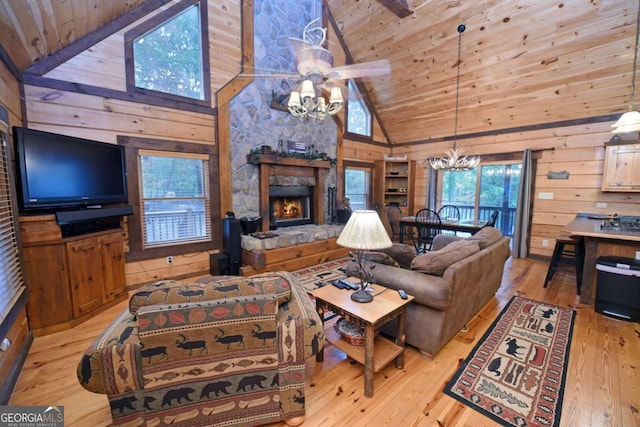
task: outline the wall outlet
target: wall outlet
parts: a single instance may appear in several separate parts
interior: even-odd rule
[[[538,198],[541,199],[545,200],[549,200],[553,199],[554,194],[551,192],[539,192],[538,194]]]
[[[595,204],[596,208],[607,208],[607,203],[600,202]]]
[[[545,239],[543,239],[542,242],[542,246],[544,247],[548,247],[549,245],[549,240]]]
[[[174,260],[172,256],[168,256],[166,259],[166,263],[169,265],[173,264]]]

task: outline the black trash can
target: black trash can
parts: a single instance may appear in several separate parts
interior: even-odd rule
[[[614,256],[598,257],[596,266],[597,272],[597,283],[595,308],[596,312],[620,319],[636,322],[640,322],[640,260]]]

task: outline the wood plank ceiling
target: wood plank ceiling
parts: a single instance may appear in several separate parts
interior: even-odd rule
[[[638,2],[630,0],[589,1],[585,0],[494,0],[470,1],[448,0],[382,0],[376,1],[324,0],[355,63],[385,58],[391,62],[392,75],[364,80],[391,144],[407,144],[439,139],[454,134],[455,93],[457,66],[461,66],[458,135],[495,131],[562,121],[601,117],[626,111],[630,98]],[[63,48],[117,17],[145,3],[162,0],[89,0],[67,1],[45,0],[32,1],[2,0],[0,4],[0,43],[20,72],[39,60]],[[462,22],[468,27],[462,36],[461,62],[457,64],[458,42],[457,27]],[[405,6],[412,13],[400,13]]]

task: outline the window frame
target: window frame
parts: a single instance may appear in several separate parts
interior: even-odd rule
[[[373,127],[374,117],[372,109],[367,100],[362,93],[362,89],[359,83],[352,79],[347,80],[347,100],[344,107],[345,111],[345,128],[344,137],[351,140],[362,141],[373,141]],[[351,93],[350,84],[357,90],[357,98],[358,100],[366,110],[370,118],[369,123],[369,135],[357,133],[349,129],[349,105],[351,101]]]
[[[347,186],[346,183],[347,169],[365,170],[369,173],[368,186],[365,200],[366,204],[366,209],[372,209],[373,203],[373,195],[374,189],[373,182],[374,180],[375,166],[372,164],[364,162],[351,161],[345,160],[343,163],[343,174],[342,172],[343,180],[343,196],[347,198],[346,190]],[[351,209],[355,209],[352,205]]]
[[[127,92],[159,97],[184,102],[189,102],[200,105],[207,106],[211,104],[210,68],[209,60],[208,23],[207,2],[199,0],[184,0],[174,6],[162,12],[138,26],[126,32],[124,36],[126,88]],[[202,82],[203,100],[139,87],[135,85],[135,61],[133,44],[135,39],[153,30],[163,23],[172,19],[194,5],[198,5],[200,13],[200,21],[202,74]]]
[[[221,237],[220,194],[218,155],[217,147],[211,145],[125,136],[118,136],[118,144],[125,146],[125,159],[127,171],[127,186],[129,194],[129,199],[133,208],[133,214],[127,218],[127,224],[129,239],[129,251],[125,254],[127,262],[137,261],[215,250],[221,250],[222,241]],[[210,207],[209,219],[211,224],[211,240],[203,242],[189,242],[160,246],[144,247],[140,208],[138,204],[141,189],[139,181],[138,154],[140,150],[145,150],[184,153],[203,154],[208,156]]]

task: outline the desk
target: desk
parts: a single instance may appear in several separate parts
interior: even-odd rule
[[[458,232],[465,232],[475,234],[487,224],[487,221],[456,221],[442,220],[441,227],[442,230],[448,230]],[[404,243],[404,233],[406,227],[412,227],[416,225],[415,216],[407,216],[402,218],[399,220],[400,234],[399,239],[400,243]]]

